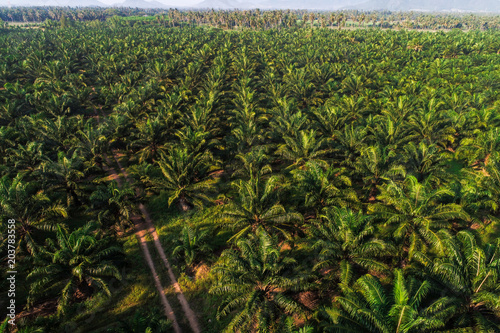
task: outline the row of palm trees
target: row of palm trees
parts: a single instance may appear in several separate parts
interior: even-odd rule
[[[325,11],[318,12],[302,10],[229,10],[225,11],[203,10],[186,11],[186,10],[171,9],[107,8],[92,7],[88,8],[39,7],[0,8],[0,22],[16,22],[37,23],[45,22],[46,27],[53,27],[53,23],[60,21],[65,26],[67,21],[90,21],[97,20],[102,21],[115,17],[127,17],[155,16],[156,20],[152,21],[164,26],[197,25],[208,25],[227,29],[244,28],[260,29],[302,27],[334,27],[340,29],[344,27],[372,27],[406,29],[451,29],[455,28],[468,30],[489,29],[497,30],[499,26],[498,16],[492,15],[452,14],[433,14],[418,12],[395,12],[346,10],[333,12]],[[148,22],[138,18],[126,22],[131,24]]]
[[[491,332],[499,329],[499,279],[498,219],[500,196],[497,51],[500,47],[497,31],[438,34],[402,31],[315,29],[291,29],[230,32],[193,27],[129,26],[111,22],[49,30],[13,30],[0,32],[0,45],[5,52],[0,68],[1,211],[2,221],[16,217],[19,261],[30,284],[26,306],[56,298],[58,306],[56,316],[45,325],[63,325],[81,300],[110,292],[108,282],[121,276],[120,234],[128,228],[135,201],[166,198],[161,212],[177,210],[188,217],[216,208],[221,214],[197,227],[188,223],[179,230],[178,242],[170,250],[188,272],[203,261],[212,271],[199,302],[207,302],[207,291],[216,297],[219,310],[213,324],[228,331],[296,331],[295,322],[305,331],[424,332],[458,329]],[[138,199],[129,185],[121,188],[104,178],[105,156],[114,148],[127,155],[129,172],[143,193]],[[213,241],[223,231],[224,246]],[[76,218],[84,221],[76,226],[69,221]]]

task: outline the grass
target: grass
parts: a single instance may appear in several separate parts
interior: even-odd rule
[[[144,260],[135,234],[126,237],[124,245],[124,249],[129,265],[121,269],[122,281],[112,281],[109,286],[112,294],[109,298],[101,294],[97,295],[74,307],[75,314],[71,321],[67,321],[64,325],[67,327],[75,327],[74,333],[83,332],[105,332],[109,329],[113,329],[119,321],[126,322],[136,311],[161,307],[161,304],[158,297],[150,271]]]

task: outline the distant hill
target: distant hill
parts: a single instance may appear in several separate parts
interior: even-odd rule
[[[113,7],[121,7],[142,8],[149,9],[154,8],[167,8],[168,6],[162,3],[155,1],[135,0],[125,0],[124,2],[118,3],[113,4]]]
[[[205,0],[192,7],[198,8],[241,9],[255,8],[266,9],[306,9],[329,10],[347,9],[370,10],[409,11],[411,10],[420,11],[459,11],[482,12],[500,12],[500,0],[259,0],[255,0],[252,2],[247,2],[236,0]]]
[[[261,7],[259,8],[280,9],[311,9],[330,10],[334,10],[342,8],[347,6],[351,6],[359,4],[367,0],[311,0],[307,1],[301,0],[265,0],[258,3]]]
[[[366,10],[412,11],[454,11],[477,12],[500,12],[500,0],[252,0],[248,1],[242,0],[203,0],[190,8],[238,9],[252,9],[257,8],[264,9],[296,9],[329,10],[349,9]],[[153,0],[149,1],[143,0],[125,0],[122,2],[111,5],[104,4],[98,0],[0,0],[0,6],[55,6],[88,7],[116,7],[149,8],[161,8],[182,7],[166,4]]]
[[[370,0],[363,3],[352,6],[346,6],[345,9],[374,10],[407,11],[413,10],[428,11],[461,11],[484,12],[500,12],[500,0],[420,0],[416,1],[412,0]]]
[[[0,6],[59,6],[64,7],[68,6],[73,7],[109,7],[109,6],[97,0],[45,0],[0,0]]]
[[[302,0],[256,0],[252,2],[233,0],[205,0],[192,7],[199,8],[237,9],[248,9],[252,8],[269,9],[309,9],[332,10],[343,8],[343,7],[356,5],[366,1],[367,0],[310,0],[306,1]]]
[[[192,7],[200,8],[204,8],[223,9],[227,10],[230,9],[244,9],[257,8],[258,6],[252,3],[234,0],[205,0]]]

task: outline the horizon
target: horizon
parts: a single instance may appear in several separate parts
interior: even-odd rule
[[[461,0],[459,4],[448,5],[450,1],[438,0],[433,2],[419,1],[414,6],[411,0],[390,1],[386,0],[353,0],[327,1],[323,0],[309,1],[294,0],[290,1],[268,0],[258,0],[247,2],[243,2],[239,0],[118,0],[81,0],[77,3],[61,0],[0,0],[0,7],[68,7],[72,8],[85,7],[117,7],[126,2],[136,2],[137,6],[132,5],[124,7],[129,8],[152,9],[170,8],[189,9],[242,10],[254,9],[269,10],[316,10],[327,11],[348,10],[405,12],[414,11],[452,13],[469,13],[500,14],[500,1],[492,0],[484,0],[475,9],[470,0]],[[163,7],[142,7],[143,2],[150,3],[160,3]]]

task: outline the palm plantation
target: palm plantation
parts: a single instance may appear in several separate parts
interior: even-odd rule
[[[383,12],[344,10],[330,13],[300,10],[223,10],[201,11],[126,8],[0,7],[0,229],[1,259],[0,304],[3,309],[9,287],[6,279],[11,263],[17,272],[16,317],[18,332],[294,332],[500,332],[499,246],[500,232],[500,75],[500,23],[498,16],[457,13]],[[13,25],[15,21],[39,25],[34,29]],[[12,331],[1,317],[0,331]]]

